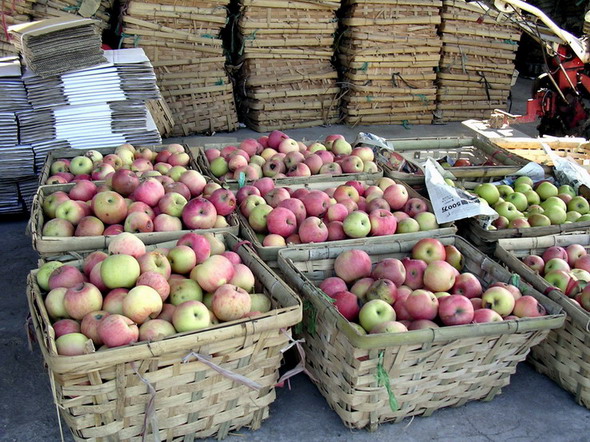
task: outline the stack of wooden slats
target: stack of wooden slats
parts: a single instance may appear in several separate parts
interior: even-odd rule
[[[443,46],[437,81],[438,85],[437,108],[436,116],[439,121],[458,121],[471,118],[487,118],[492,110],[497,108],[506,110],[507,103],[515,70],[514,61],[521,33],[517,26],[507,18],[490,10],[486,11],[474,3],[467,3],[461,0],[443,0],[442,22],[441,27]]]
[[[114,0],[100,0],[91,1],[69,0],[27,0],[32,2],[32,16],[33,20],[38,20],[75,14],[87,18],[91,18],[97,20],[100,29],[107,29],[110,25],[110,21],[113,14],[113,10]]]
[[[338,55],[343,71],[345,93],[343,97],[342,106],[345,122],[352,125],[361,124],[429,124],[432,120],[432,113],[435,108],[436,90],[435,84],[436,74],[435,70],[439,65],[441,42],[437,35],[437,26],[440,22],[441,0],[344,0],[343,5],[343,32],[339,42]]]
[[[10,38],[6,28],[12,25],[30,22],[31,21],[30,17],[32,14],[32,3],[21,0],[5,0],[0,2],[0,21],[4,29],[0,29],[0,58],[18,54],[18,51],[16,47],[10,43]]]
[[[175,124],[170,134],[179,136],[197,133],[213,133],[217,131],[231,131],[237,129],[237,115],[233,93],[233,87],[225,68],[226,61],[221,33],[228,20],[227,0],[145,0],[139,1],[131,0],[127,6],[123,19],[124,26],[123,43],[125,47],[138,46],[143,48],[153,64],[161,93],[171,111]]]
[[[246,124],[253,129],[262,132],[275,130],[337,123],[339,116],[337,73],[332,63],[334,38],[337,27],[336,12],[340,6],[340,1],[239,0],[237,51],[238,56],[235,62],[239,67],[238,80],[238,90],[241,114]]]

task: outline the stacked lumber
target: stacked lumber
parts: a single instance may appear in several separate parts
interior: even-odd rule
[[[147,0],[139,1],[131,0],[127,5],[123,17],[123,47],[139,46],[144,49],[151,61],[157,76],[159,89],[171,112],[175,123],[170,135],[182,136],[197,133],[213,133],[217,131],[231,131],[237,129],[237,115],[231,82],[225,68],[225,57],[221,32],[228,20],[227,0]]]
[[[343,31],[338,48],[338,57],[343,70],[344,88],[342,107],[345,122],[350,125],[363,124],[431,124],[436,98],[435,71],[439,64],[441,43],[437,35],[437,26],[440,22],[441,0],[344,0],[343,5]]]
[[[335,13],[341,5],[338,1],[239,0],[239,12],[237,22],[238,42],[236,66],[240,66],[238,76],[238,90],[241,116],[249,127],[260,132],[266,132],[276,129],[288,129],[337,123],[339,116],[338,96],[339,92],[337,72],[332,64],[334,37],[338,24]]]
[[[457,121],[474,118],[487,118],[493,109],[506,109],[515,70],[514,63],[521,33],[517,26],[504,16],[500,16],[492,10],[485,11],[476,4],[458,0],[443,0],[442,20],[441,29],[443,46],[438,75],[437,118],[441,121]]]

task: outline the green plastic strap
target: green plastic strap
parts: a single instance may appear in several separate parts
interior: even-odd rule
[[[504,43],[512,45],[517,45],[517,42],[516,42],[512,40],[506,39],[505,38]]]
[[[408,120],[402,120],[402,125],[405,129],[410,130],[411,128],[411,126]]]
[[[309,300],[305,299],[303,301],[303,312],[305,312],[304,319],[305,323],[305,327],[307,331],[310,335],[315,335],[316,331],[316,325],[317,311],[313,305]],[[295,329],[295,334],[301,334],[303,330],[303,321],[296,324]]]
[[[215,84],[216,86],[220,86],[224,84],[224,80],[222,79],[220,79],[216,81]]]
[[[76,13],[80,8],[80,2],[78,5],[74,6],[73,5],[62,8],[62,11],[69,12],[75,11]]]
[[[377,369],[377,378],[378,386],[384,385],[386,389],[388,394],[389,403],[391,410],[395,412],[399,410],[399,405],[391,388],[389,376],[387,372],[383,367],[384,352],[382,350],[379,354]]]
[[[586,0],[579,0],[576,2],[576,6],[579,6],[583,4]]]
[[[139,35],[131,34],[121,33],[121,38],[119,42],[118,49],[122,49],[121,48],[123,41],[123,39],[128,38],[133,38],[134,40],[134,44],[133,42],[134,47],[137,47],[140,39],[140,37]]]
[[[364,62],[362,66],[360,66],[362,67],[358,69],[361,71],[367,71],[369,66],[369,63],[368,62]]]
[[[238,184],[239,188],[245,187],[244,186],[246,182],[246,176],[244,172],[240,172],[238,179]]]
[[[213,35],[209,34],[202,34],[201,37],[211,39],[216,39],[217,37]]]
[[[521,278],[520,275],[516,274],[512,274],[510,279],[509,284],[510,284],[516,287],[519,287]]]
[[[418,97],[423,103],[428,104],[429,102],[425,94],[414,94],[414,96]]]
[[[369,102],[372,102],[373,98],[372,96],[366,96],[366,100]]]

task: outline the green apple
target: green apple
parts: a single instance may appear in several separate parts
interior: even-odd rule
[[[484,199],[491,205],[496,204],[500,196],[499,190],[497,186],[491,183],[485,183],[475,188],[475,190],[478,196]]]
[[[546,210],[545,211],[550,207],[558,207],[564,210],[564,212],[568,210],[566,203],[560,198],[556,196],[552,196],[543,201],[540,205]]]
[[[515,205],[509,202],[504,202],[497,205],[493,207],[499,215],[506,217],[510,221],[518,217],[522,217],[522,213],[517,209]]]
[[[347,236],[351,238],[362,238],[366,237],[369,233],[371,229],[371,223],[368,215],[364,212],[358,211],[354,211],[345,218],[343,222],[343,229]]]
[[[554,206],[547,207],[543,213],[546,216],[551,220],[552,225],[564,224],[567,218],[566,212],[563,208],[554,205]]]
[[[70,162],[70,172],[75,175],[84,174],[90,174],[93,169],[94,165],[91,159],[85,156],[75,156]]]
[[[214,176],[218,177],[218,178],[224,175],[229,172],[229,168],[228,163],[223,157],[216,157],[210,164],[210,169]]]
[[[528,185],[530,184],[523,183],[519,183],[521,184],[516,184],[514,187],[514,191],[516,192],[525,193],[528,191],[532,191],[532,186]]]
[[[527,212],[528,214],[532,214],[537,213],[542,214],[544,211],[543,207],[542,207],[538,204],[532,204],[527,208]]]
[[[505,200],[508,202],[512,203],[518,209],[516,210],[522,211],[526,210],[529,204],[527,198],[524,193],[518,192],[514,192],[506,196]]]
[[[203,291],[196,281],[189,279],[169,279],[170,293],[169,299],[171,304],[176,306],[181,304],[184,302],[192,300],[201,301],[203,300]]]
[[[108,257],[102,262],[100,270],[101,278],[108,289],[120,288],[130,288],[134,286],[140,274],[140,266],[138,262],[134,257],[129,255],[120,254],[118,255],[112,255]]]
[[[248,222],[254,231],[259,233],[266,232],[267,228],[267,216],[273,209],[270,205],[266,204],[261,204],[253,209],[248,218]]]
[[[42,290],[47,291],[49,290],[49,285],[48,281],[51,274],[56,268],[61,267],[64,263],[57,261],[49,261],[42,265],[38,271],[36,277],[37,283]]]
[[[411,218],[407,218],[400,220],[397,225],[397,228],[395,233],[411,233],[420,231],[420,224],[415,219]]]
[[[583,214],[579,219],[578,217],[577,222],[585,222],[590,221],[590,214]]]
[[[415,215],[414,219],[419,223],[421,231],[425,231],[437,229],[440,227],[433,212],[422,212]]]
[[[526,184],[532,187],[533,185],[533,181],[530,177],[526,176],[520,176],[514,181],[514,185],[516,186],[522,184]]]
[[[503,184],[505,185],[501,185],[497,186],[499,193],[502,198],[506,198],[506,196],[514,192],[514,190],[511,186],[507,185]]]
[[[539,213],[534,213],[529,215],[527,219],[531,227],[536,227],[547,226],[551,225],[551,221],[548,217],[543,214]]]
[[[523,193],[526,196],[528,204],[531,205],[539,205],[540,203],[540,198],[538,194],[533,190],[529,190]]]
[[[385,322],[395,320],[396,316],[394,308],[389,304],[387,302],[380,299],[375,299],[364,304],[359,313],[359,322],[365,331],[369,331],[379,324]]]
[[[579,212],[581,216],[590,212],[590,206],[587,200],[582,196],[574,196],[567,205],[567,210]]]
[[[576,196],[575,190],[569,185],[561,185],[558,189],[558,194],[562,194],[562,193],[570,195],[572,198]]]
[[[579,212],[573,211],[569,211],[567,212],[566,213],[566,223],[567,221],[571,222],[575,222],[582,216]]]
[[[544,181],[537,186],[535,190],[539,195],[541,199],[541,200],[545,200],[553,196],[555,196],[556,197],[559,193],[558,188],[553,184],[547,181]]]

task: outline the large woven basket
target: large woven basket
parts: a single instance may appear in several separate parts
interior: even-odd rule
[[[562,326],[565,318],[559,305],[524,283],[519,283],[520,290],[539,299],[549,312],[548,316],[482,324],[473,324],[395,333],[360,335],[326,298],[316,286],[324,279],[334,275],[333,266],[336,256],[352,247],[341,246],[311,249],[286,249],[279,252],[279,266],[291,284],[302,296],[304,304],[303,336],[309,370],[315,379],[316,386],[347,427],[375,430],[380,423],[391,421],[397,422],[409,416],[428,415],[443,407],[460,406],[471,400],[491,400],[509,383],[518,363],[525,359],[531,347],[543,341],[551,329]],[[497,281],[509,282],[512,277],[510,273],[458,236],[438,238],[445,244],[454,244],[465,257],[465,270],[475,274],[485,287]],[[406,256],[417,240],[391,240],[386,243],[356,247],[368,251],[374,263],[386,258]]]
[[[116,146],[112,147],[109,147],[93,149],[59,149],[49,152],[46,157],[45,162],[39,174],[39,185],[46,185],[47,180],[50,176],[50,169],[52,164],[59,159],[71,159],[77,156],[84,155],[89,150],[95,150],[99,152],[104,156],[115,153]],[[191,169],[200,170],[196,160],[188,146],[183,144],[184,151],[188,154],[190,159],[186,169]],[[147,147],[154,151],[159,152],[165,149],[167,147],[166,143],[161,145],[141,146],[135,146],[136,148]]]
[[[49,237],[42,234],[45,218],[43,211],[43,202],[47,196],[58,191],[68,192],[75,184],[61,184],[63,185],[40,186],[33,200],[31,215],[27,229],[32,239],[33,248],[43,257],[47,257],[72,251],[80,252],[106,248],[114,236],[58,237]],[[180,231],[140,233],[134,234],[146,244],[151,244],[178,239],[190,230],[178,230]],[[233,213],[226,217],[229,225],[225,227],[195,231],[200,233],[204,232],[221,233],[225,232],[237,235],[239,231],[237,215]]]
[[[302,246],[314,248],[323,247],[347,246],[351,247],[374,244],[378,244],[389,241],[394,238],[400,239],[421,238],[435,236],[451,235],[456,233],[457,230],[453,223],[447,223],[434,230],[409,233],[399,233],[391,235],[339,240],[322,243],[313,243],[298,245],[289,244],[287,247],[300,247]],[[279,266],[277,260],[279,251],[285,248],[280,246],[263,246],[255,232],[250,225],[246,217],[239,213],[238,216],[240,227],[240,235],[251,243],[258,254],[273,270]],[[293,184],[288,182],[281,184],[292,189],[303,188],[325,190],[331,187],[336,187],[345,183],[348,180],[338,179],[331,179],[333,180],[315,183],[309,183],[304,185],[297,183]],[[419,198],[425,202],[430,212],[434,211],[429,200],[421,196],[418,192],[402,182],[396,181],[400,184],[404,185],[410,198]],[[362,180],[363,185],[372,185],[377,182],[374,180]]]
[[[468,159],[473,166],[452,167],[448,170],[455,176],[457,185],[468,188],[473,188],[478,184],[487,181],[496,181],[512,175],[530,162],[526,159],[492,144],[486,140],[475,137],[440,137],[436,138],[415,138],[389,139],[395,152],[399,153],[404,159],[407,164],[399,171],[382,157],[379,164],[383,167],[385,176],[401,180],[409,184],[416,185],[424,184],[424,176],[422,167],[429,156],[436,160],[450,158],[451,160]],[[483,166],[487,162],[492,162],[493,165]]]
[[[573,394],[580,405],[590,409],[590,313],[574,303],[562,293],[556,290],[541,277],[524,264],[521,259],[530,254],[536,254],[541,255],[546,248],[553,246],[559,246],[566,247],[572,244],[580,244],[590,251],[590,238],[586,235],[554,235],[536,238],[503,239],[498,241],[495,256],[512,271],[517,273],[538,290],[542,292],[549,292],[549,296],[562,306],[567,315],[564,327],[551,331],[545,341],[533,348],[529,360],[537,371],[548,376],[563,388]]]
[[[275,398],[275,385],[278,380],[283,348],[289,343],[292,326],[300,321],[302,312],[301,302],[294,292],[267,267],[248,246],[236,247],[238,239],[229,233],[219,235],[229,249],[235,249],[243,261],[253,272],[257,281],[257,289],[271,297],[273,310],[253,318],[223,323],[200,331],[178,334],[157,342],[141,342],[124,347],[102,350],[84,355],[68,357],[57,355],[54,335],[33,270],[29,276],[27,295],[36,335],[49,375],[54,399],[62,417],[77,441],[100,440],[190,440],[215,436],[222,439],[231,431],[244,426],[257,429],[268,415],[268,408]],[[217,371],[217,366],[255,382],[261,387],[252,389]]]

